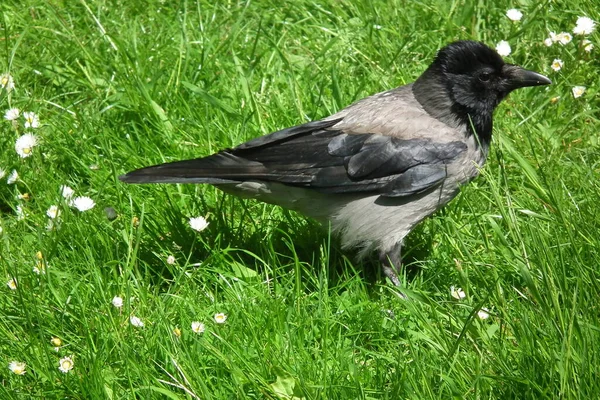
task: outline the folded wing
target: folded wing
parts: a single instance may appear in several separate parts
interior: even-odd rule
[[[207,157],[152,166],[134,171],[120,177],[122,181],[129,183],[207,183],[216,185],[253,181],[275,182],[312,189],[325,193],[350,193],[371,192],[387,197],[406,196],[427,191],[441,184],[447,176],[445,167],[467,150],[466,144],[460,141],[438,142],[428,139],[405,139],[378,134],[356,133],[346,130],[334,129],[339,119],[312,122],[280,131],[252,140],[232,149],[225,150]]]

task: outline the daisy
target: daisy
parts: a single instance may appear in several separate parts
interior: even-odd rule
[[[13,169],[9,175],[7,179],[7,184],[14,184],[19,178],[19,176],[16,170]]]
[[[0,76],[0,87],[7,90],[7,92],[10,92],[15,87],[13,78],[10,74],[6,73],[1,75]]]
[[[553,46],[551,45],[555,42],[553,42],[552,38],[549,37],[544,40],[544,45],[546,45],[548,47]]]
[[[25,120],[25,125],[24,123],[25,128],[38,128],[40,125],[39,121],[39,117],[33,112],[25,112],[24,111],[23,116]]]
[[[21,158],[25,158],[32,155],[33,147],[38,144],[36,136],[32,134],[28,133],[21,136],[16,140],[15,145],[15,149],[18,154]]]
[[[592,18],[586,17],[578,17],[577,21],[576,22],[576,26],[573,30],[573,33],[577,35],[588,35],[592,33],[595,29],[596,22],[591,19]]]
[[[563,61],[559,59],[554,59],[554,60],[551,65],[551,68],[555,71],[560,71],[563,66]]]
[[[202,323],[198,321],[195,321],[191,323],[191,328],[193,332],[199,334],[204,332],[205,330],[205,325]]]
[[[60,216],[60,211],[57,205],[51,205],[46,212],[46,214],[49,218],[54,219]]]
[[[180,328],[177,327],[173,329],[173,333],[174,333],[176,337],[181,337],[181,332]]]
[[[55,224],[53,220],[49,219],[46,225],[46,229],[47,231],[51,231],[55,229],[56,226],[58,226],[58,224]]]
[[[40,260],[40,261],[37,262],[36,266],[33,267],[32,271],[38,275],[43,274],[45,274],[46,270],[46,266],[44,262]]]
[[[59,349],[62,345],[62,340],[58,337],[52,337],[50,341],[50,342],[57,352]]]
[[[221,324],[225,323],[225,322],[227,319],[227,315],[223,313],[218,313],[214,315],[214,319],[216,323]]]
[[[174,265],[176,262],[176,260],[174,256],[173,255],[169,255],[167,258],[166,262],[170,265]]]
[[[190,227],[194,230],[200,232],[207,228],[209,224],[205,218],[201,216],[193,218],[191,218],[189,220]]]
[[[465,298],[466,296],[465,292],[460,288],[456,288],[453,286],[451,286],[450,289],[451,296],[458,300]]]
[[[25,219],[25,213],[22,207],[23,206],[17,205],[15,208],[15,213],[18,221]]]
[[[76,208],[81,212],[83,212],[87,211],[91,209],[95,206],[95,202],[90,198],[86,196],[79,196],[81,197],[77,197],[73,200],[71,205]]]
[[[71,355],[71,357],[65,357],[59,360],[59,370],[64,373],[67,373],[72,370],[74,366],[74,362]]]
[[[130,322],[134,327],[138,327],[140,328],[144,327],[144,325],[143,321],[139,318],[135,316],[131,316],[130,318]]]
[[[123,305],[123,299],[119,296],[114,296],[112,300],[112,305],[117,308],[121,308]]]
[[[12,278],[7,283],[8,288],[12,290],[16,290],[17,288],[17,283],[16,279]]]
[[[486,308],[482,308],[477,312],[477,316],[481,319],[485,319],[489,318],[489,310]]]
[[[496,50],[499,55],[502,56],[507,56],[511,54],[511,48],[508,42],[503,40],[499,42],[498,42],[496,46]]]
[[[582,96],[584,93],[586,89],[586,87],[582,86],[577,86],[573,87],[572,91],[574,98],[578,98]]]
[[[558,39],[559,42],[563,45],[565,45],[571,42],[572,40],[572,35],[567,32],[562,32],[557,35]]]
[[[591,52],[594,47],[593,43],[589,40],[586,39],[581,42],[582,48],[583,46],[584,51],[589,52]]]
[[[6,111],[4,117],[6,120],[13,121],[17,119],[20,115],[20,110],[17,108],[11,108],[7,110]]]
[[[515,9],[509,9],[506,13],[507,17],[512,21],[520,21],[523,15],[519,10]]]
[[[17,361],[13,361],[9,363],[8,367],[11,371],[12,372],[17,375],[24,375],[26,372],[25,367],[26,369],[26,363]]]
[[[66,200],[71,199],[74,194],[74,190],[68,186],[62,184],[60,188],[63,198],[68,199]]]

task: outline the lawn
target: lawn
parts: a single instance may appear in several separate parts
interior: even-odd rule
[[[182,1],[4,0],[0,6],[0,144],[0,278],[4,279],[0,301],[0,398],[89,399],[512,399],[598,398],[600,391],[600,77],[600,32],[577,36],[573,31],[579,16],[600,20],[597,5],[590,0],[532,2],[394,1]],[[278,207],[228,196],[212,187],[199,185],[125,185],[117,176],[147,165],[202,156],[270,132],[326,116],[365,96],[414,81],[442,46],[457,39],[478,39],[493,47],[503,39],[512,47],[506,60],[550,76],[553,86],[517,90],[496,111],[492,150],[480,177],[464,188],[456,200],[419,226],[406,240],[403,298],[378,273],[376,259],[360,263],[320,224]],[[189,219],[204,216],[209,225],[201,232],[191,229]],[[514,22],[505,14],[514,7],[524,15]]]

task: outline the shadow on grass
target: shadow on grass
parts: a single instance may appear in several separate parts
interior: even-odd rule
[[[203,265],[209,265],[226,273],[237,274],[236,265],[241,265],[260,274],[268,268],[269,275],[286,279],[298,272],[302,275],[304,291],[317,291],[321,274],[325,274],[330,288],[344,288],[347,280],[356,275],[363,279],[370,292],[385,281],[376,252],[359,262],[355,251],[342,251],[339,239],[329,235],[328,229],[315,221],[305,218],[291,211],[276,209],[264,219],[257,218],[255,210],[250,210],[248,206],[254,207],[256,203],[243,201],[235,200],[231,201],[225,197],[214,207],[209,206],[201,198],[202,207],[212,216],[207,230],[200,233],[192,232],[187,223],[187,218],[179,207],[166,205],[160,209],[163,214],[160,219],[148,218],[144,228],[145,236],[144,241],[158,243],[168,248],[172,242],[189,260],[203,260]],[[403,250],[403,264],[409,282],[420,270],[419,265],[431,251],[432,241],[419,226],[408,238]],[[158,246],[147,245],[139,247],[138,258],[145,267],[145,272],[154,283],[167,284],[177,275],[177,270],[157,257],[155,250]]]

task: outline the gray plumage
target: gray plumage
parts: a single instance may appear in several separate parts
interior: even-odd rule
[[[209,183],[228,193],[286,207],[322,221],[330,221],[333,231],[340,236],[344,248],[358,248],[361,256],[377,249],[384,273],[398,286],[397,273],[401,261],[400,252],[403,239],[421,221],[445,205],[458,194],[460,186],[475,178],[486,159],[491,136],[493,111],[500,101],[515,88],[552,83],[546,77],[504,62],[496,52],[480,42],[462,41],[450,44],[440,51],[428,69],[413,83],[365,98],[326,118],[276,132],[204,158],[164,164],[140,169],[119,177],[126,183]]]

